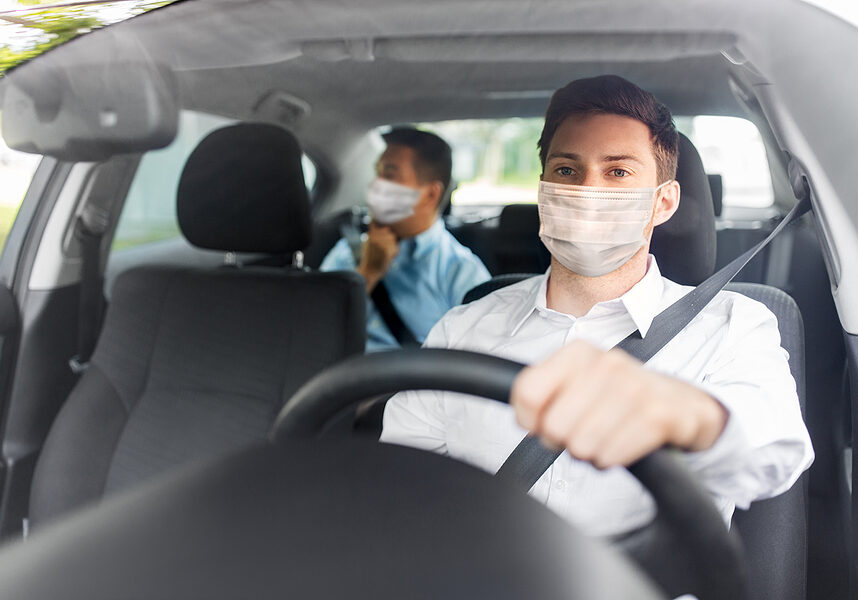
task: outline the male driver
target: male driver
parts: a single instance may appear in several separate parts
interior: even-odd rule
[[[447,231],[438,215],[440,203],[451,180],[451,151],[447,143],[434,134],[410,128],[395,128],[383,136],[387,147],[376,164],[377,176],[367,191],[367,203],[373,219],[357,263],[347,239],[340,239],[319,267],[324,271],[355,269],[364,277],[370,300],[368,307],[367,351],[372,351],[423,342],[431,327],[451,308],[461,303],[466,292],[491,277],[482,262]]]
[[[524,370],[515,383],[510,407],[453,394],[425,392],[400,394],[387,403],[382,440],[446,453],[495,472],[529,430],[550,444],[568,449],[534,486],[531,494],[590,534],[609,535],[640,527],[653,517],[652,500],[629,473],[621,468],[664,444],[684,449],[686,463],[702,478],[728,522],[735,507],[787,490],[814,458],[774,316],[763,305],[735,293],[722,292],[644,367],[621,350],[606,351],[637,329],[645,338],[654,316],[690,290],[661,277],[655,258],[647,253],[653,228],[667,221],[678,207],[680,190],[675,178],[678,138],[669,111],[650,94],[618,77],[605,76],[571,82],[551,97],[539,146],[543,172],[538,194],[542,239],[553,256],[548,273],[498,291],[474,303],[453,309],[432,330],[424,345],[481,351],[536,365]]]

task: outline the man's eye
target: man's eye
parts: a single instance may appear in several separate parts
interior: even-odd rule
[[[611,171],[611,174],[616,177],[620,178],[628,176],[630,174],[625,170],[620,168],[616,168]]]
[[[566,166],[561,166],[563,167],[560,167],[556,170],[559,175],[566,176],[570,176],[574,174],[574,170],[570,167]]]

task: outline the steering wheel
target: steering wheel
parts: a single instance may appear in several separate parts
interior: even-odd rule
[[[661,449],[631,465],[627,468],[652,495],[658,511],[656,519],[650,524],[614,541],[667,592],[675,596],[692,592],[702,600],[734,600],[747,597],[746,576],[739,539],[727,531],[720,514],[708,494],[680,462],[667,450]],[[349,359],[311,379],[285,405],[278,416],[270,436],[274,442],[319,435],[331,419],[343,410],[364,400],[405,390],[434,390],[463,393],[507,403],[514,379],[524,365],[501,358],[465,351],[433,349],[415,349],[372,354]]]

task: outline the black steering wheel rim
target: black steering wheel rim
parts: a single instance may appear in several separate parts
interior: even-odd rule
[[[747,586],[741,546],[736,536],[730,534],[709,495],[668,449],[655,451],[627,468],[653,496],[659,514],[654,523],[614,541],[670,594],[695,593],[702,599],[738,599],[746,597]],[[294,437],[313,437],[322,432],[329,420],[346,408],[366,399],[407,390],[433,390],[463,393],[507,403],[513,382],[525,365],[501,358],[467,351],[438,349],[410,349],[398,351],[377,353],[348,359],[321,373],[302,386],[282,408],[270,433],[270,439],[275,443]],[[654,557],[679,544],[686,560],[680,568],[666,570]]]

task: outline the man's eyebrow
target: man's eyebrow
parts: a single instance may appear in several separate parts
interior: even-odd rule
[[[547,156],[546,161],[558,158],[563,158],[576,161],[580,161],[580,156],[574,153],[560,152],[552,152]]]
[[[634,155],[628,154],[622,154],[618,155],[606,155],[601,158],[601,162],[606,163],[612,162],[633,161],[639,164],[644,164],[644,161]],[[581,161],[581,156],[575,153],[563,152],[553,152],[547,156],[546,161],[547,162],[551,160],[561,158],[576,161]]]
[[[602,157],[602,162],[612,162],[633,161],[639,164],[645,164],[642,160],[637,157],[633,155],[626,154],[624,155],[610,155]]]

